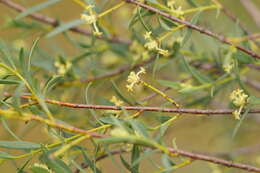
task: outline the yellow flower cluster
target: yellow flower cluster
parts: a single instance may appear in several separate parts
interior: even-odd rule
[[[144,47],[148,49],[149,50],[154,50],[158,51],[158,53],[164,56],[168,56],[169,53],[168,50],[166,50],[159,48],[159,46],[158,42],[151,37],[152,32],[146,32],[144,35],[145,40],[149,41],[146,43],[145,43]]]
[[[63,63],[59,62],[61,61],[56,61],[54,64],[54,65],[57,69],[57,71],[59,75],[63,75],[71,68],[72,64],[70,61],[67,61]]]
[[[232,93],[231,92],[230,98],[234,105],[238,106],[238,107],[246,104],[247,102],[248,95],[245,94],[243,90],[239,89],[234,90]]]
[[[244,91],[240,89],[237,89],[233,91],[230,95],[230,99],[235,106],[239,107],[239,109],[234,111],[233,114],[236,120],[237,119],[239,120],[240,118],[240,114],[244,106],[247,104],[248,100],[248,95],[244,93]]]
[[[87,24],[92,24],[96,22],[97,20],[96,16],[94,15],[90,15],[82,14],[81,16],[81,20],[82,18],[86,23]]]
[[[132,71],[128,77],[127,81],[128,83],[126,86],[126,87],[128,90],[129,91],[133,91],[133,87],[140,82],[140,77],[138,77],[142,74],[145,74],[146,72],[144,68],[142,67],[141,67],[139,72],[136,73]]]
[[[81,19],[83,19],[86,23],[87,24],[92,24],[94,28],[94,35],[99,36],[103,35],[102,34],[102,32],[100,32],[98,27],[97,24],[97,16],[95,15],[93,10],[91,9],[95,6],[91,6],[88,10],[88,13],[90,14],[83,14],[81,15]]]
[[[223,64],[223,69],[225,72],[229,74],[234,67],[234,62],[235,61],[232,60],[228,61],[229,62]]]

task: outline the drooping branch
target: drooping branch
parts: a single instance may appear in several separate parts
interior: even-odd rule
[[[128,3],[133,4],[137,6],[139,6],[149,11],[157,14],[161,16],[169,19],[180,24],[185,25],[189,28],[216,39],[226,44],[232,45],[234,44],[222,35],[217,34],[211,31],[195,25],[190,23],[190,22],[185,21],[171,15],[155,8],[153,7],[136,0],[124,0]],[[260,55],[252,51],[242,47],[238,45],[234,45],[236,48],[253,57],[256,58],[260,59]]]
[[[31,17],[33,19],[38,21],[52,26],[55,27],[59,26],[59,22],[56,19],[48,17],[38,13],[33,13],[28,16]],[[0,4],[1,3],[13,9],[14,9],[19,12],[23,12],[27,9],[23,7],[10,0],[0,0]],[[113,37],[109,38],[102,36],[98,36],[97,38],[111,42],[117,43],[130,44],[130,42],[129,40],[125,40],[118,37]],[[73,27],[69,29],[70,31],[84,35],[90,36],[93,35],[91,31],[84,29],[83,29],[79,27]]]

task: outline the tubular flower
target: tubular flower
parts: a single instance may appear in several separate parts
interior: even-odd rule
[[[128,77],[127,82],[128,82],[128,86],[127,84],[126,87],[128,90],[129,91],[133,91],[133,87],[140,82],[140,77],[138,77],[142,74],[145,74],[146,72],[144,68],[142,67],[141,67],[139,72],[136,73],[132,71]]]

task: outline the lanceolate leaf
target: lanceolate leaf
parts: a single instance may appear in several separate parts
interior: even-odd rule
[[[21,13],[16,17],[16,19],[20,19],[29,15],[37,11],[41,10],[57,3],[62,0],[50,0],[45,2],[44,2],[33,7],[29,8]]]
[[[64,24],[61,24],[61,25],[57,27],[46,35],[47,38],[49,38],[61,33],[71,28],[81,24],[85,23],[85,21],[81,19],[77,19],[75,20],[74,20]]]
[[[39,144],[34,143],[30,142],[22,141],[0,141],[0,147],[3,148],[18,149],[37,149],[41,147],[41,145]]]

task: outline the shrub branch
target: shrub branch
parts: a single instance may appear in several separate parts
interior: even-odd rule
[[[147,10],[155,13],[161,16],[169,19],[180,24],[186,25],[187,27],[197,31],[203,34],[207,35],[220,41],[226,44],[232,45],[234,44],[222,35],[217,34],[211,31],[200,27],[192,24],[186,21],[180,19],[169,14],[159,10],[155,8],[143,3],[139,1],[133,0],[124,0],[128,3],[136,5],[141,7]],[[251,56],[255,58],[260,59],[260,55],[250,50],[249,50],[237,45],[234,45],[236,48]]]

